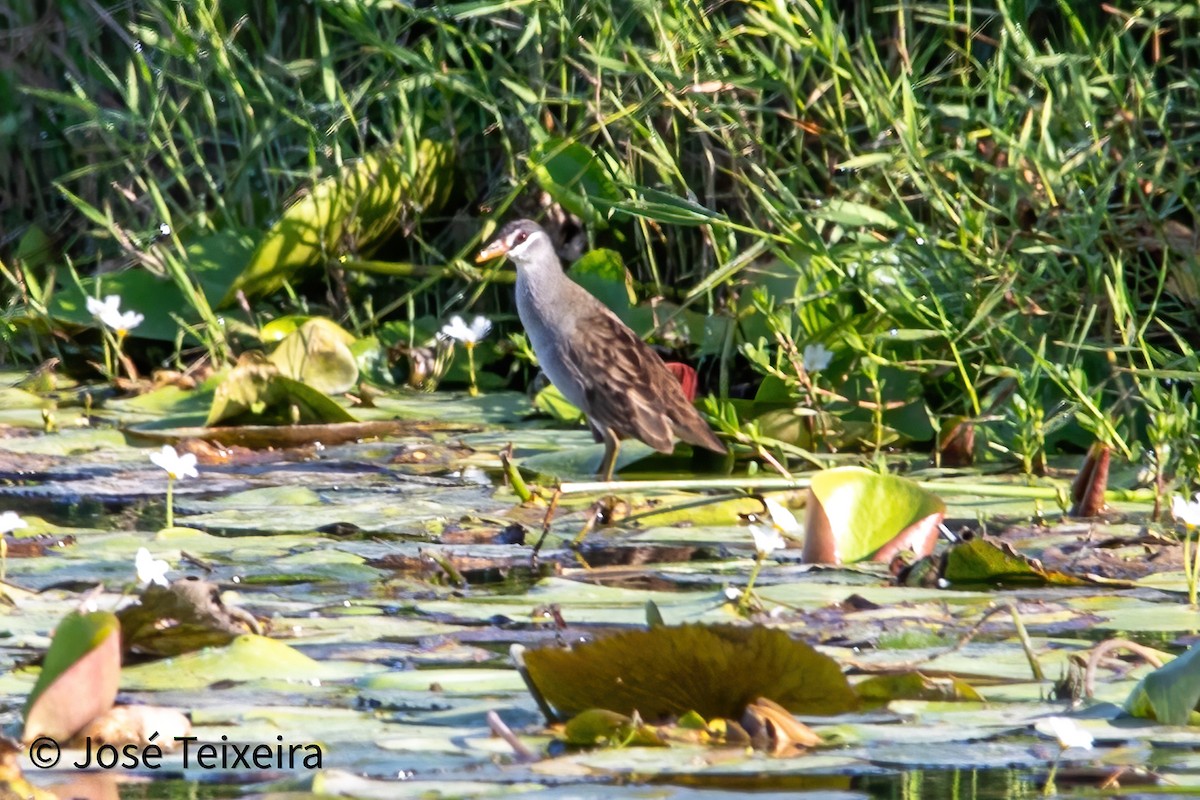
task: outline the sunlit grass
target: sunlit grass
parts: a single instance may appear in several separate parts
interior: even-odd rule
[[[802,378],[785,357],[819,341],[846,357],[821,382],[833,396],[821,408],[871,427],[864,442],[875,450],[928,435],[942,416],[973,417],[989,450],[1035,474],[1049,451],[1101,439],[1129,460],[1151,451],[1159,485],[1200,479],[1200,454],[1184,422],[1196,418],[1196,399],[1178,383],[1195,379],[1200,273],[1195,242],[1198,123],[1197,24],[1180,5],[1143,4],[1136,13],[1072,4],[922,5],[771,3],[464,3],[417,8],[387,3],[259,6],[236,18],[220,6],[151,2],[105,12],[66,3],[61,24],[82,43],[68,53],[32,53],[29,72],[0,88],[4,143],[22,155],[0,184],[11,205],[0,210],[2,280],[16,288],[13,305],[43,319],[60,254],[83,272],[124,266],[157,271],[183,289],[211,358],[228,359],[227,331],[188,271],[187,243],[204,232],[266,229],[298,190],[381,144],[431,138],[454,143],[461,163],[451,206],[420,218],[387,248],[388,259],[440,267],[429,274],[342,272],[332,256],[326,273],[269,298],[248,298],[260,318],[291,310],[328,312],[364,335],[389,318],[511,311],[507,286],[479,286],[464,258],[478,242],[484,218],[541,212],[536,155],[574,141],[589,147],[621,196],[620,213],[585,225],[588,244],[617,248],[646,294],[661,294],[701,312],[739,315],[725,340],[701,352],[722,400],[780,372],[794,402],[808,402]],[[798,445],[747,425],[759,450],[787,463]],[[29,225],[54,234],[51,259],[20,252]],[[31,345],[8,323],[0,342],[31,360],[51,339]],[[664,216],[662,197],[695,203],[710,213],[690,218]],[[173,233],[148,252],[148,234],[164,223]]]

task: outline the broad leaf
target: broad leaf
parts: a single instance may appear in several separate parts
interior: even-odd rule
[[[428,213],[439,208],[452,181],[453,149],[449,144],[422,140],[413,154],[402,144],[382,148],[344,166],[339,172],[318,182],[307,195],[288,208],[264,237],[244,269],[225,296],[223,304],[232,303],[239,289],[249,296],[262,296],[276,291],[299,270],[321,265],[350,248],[367,255],[402,223],[406,216],[418,209]]]
[[[1185,725],[1192,721],[1194,713],[1200,705],[1200,648],[1191,647],[1185,653],[1145,676],[1133,690],[1124,704],[1124,709],[1133,716],[1152,719],[1167,725]]]
[[[612,634],[568,649],[552,646],[524,652],[524,664],[532,686],[562,718],[599,708],[627,715],[636,711],[648,722],[694,710],[706,718],[721,717],[738,719],[747,706],[760,697],[768,697],[793,713],[832,715],[855,709],[858,701],[836,662],[803,642],[792,639],[783,631],[756,626],[700,625],[694,624]]]
[[[309,320],[285,337],[268,359],[278,367],[281,374],[305,384],[328,395],[340,394],[353,388],[358,380],[359,371],[356,359],[350,348],[356,338],[328,318],[318,317]]]
[[[569,141],[559,138],[551,138],[531,149],[529,161],[534,175],[540,186],[567,210],[599,229],[607,226],[614,203],[624,199],[604,164],[588,146],[576,141]]]
[[[28,698],[25,709],[24,741],[30,742],[44,735],[64,744],[91,721],[112,707],[118,688],[120,673],[120,626],[114,614],[106,611],[87,613],[71,612],[61,621],[56,629],[37,681]]]
[[[919,556],[928,555],[936,542],[938,526],[945,513],[945,505],[939,498],[906,479],[888,475],[880,475],[860,467],[843,467],[817,473],[811,480],[807,510],[803,559],[810,563],[850,563],[870,558],[877,561],[888,561],[900,550],[911,549]]]

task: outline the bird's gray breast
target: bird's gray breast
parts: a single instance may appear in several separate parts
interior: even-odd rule
[[[568,362],[563,345],[567,338],[575,335],[577,317],[570,308],[569,287],[564,287],[552,279],[537,281],[530,280],[519,272],[516,283],[516,297],[518,313],[543,372],[568,401],[586,412],[584,389],[576,366]],[[554,292],[555,288],[565,288],[569,291]],[[563,285],[569,281],[564,275],[561,279]]]

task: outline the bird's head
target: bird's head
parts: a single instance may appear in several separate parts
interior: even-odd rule
[[[530,269],[536,271],[542,268],[557,268],[561,271],[561,264],[549,236],[543,228],[531,220],[521,219],[509,223],[500,230],[495,239],[476,255],[476,263],[481,263],[505,255],[520,271]]]

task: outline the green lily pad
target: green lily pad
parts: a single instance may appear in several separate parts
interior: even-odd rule
[[[365,668],[361,665],[356,665],[316,661],[283,643],[262,636],[243,634],[224,647],[209,648],[180,656],[127,668],[121,673],[121,685],[126,689],[153,690],[176,689],[201,689],[222,681],[287,681],[305,683],[327,679],[342,679],[360,676]]]
[[[569,277],[584,288],[620,317],[624,319],[624,315],[636,301],[631,280],[620,254],[613,250],[598,248],[588,252],[574,262],[568,271]]]
[[[141,312],[146,319],[129,335],[174,343],[180,332],[179,318],[188,324],[202,321],[178,286],[170,279],[158,276],[138,267],[128,270],[80,280],[79,285],[69,285],[56,292],[48,307],[51,318],[80,325],[100,325],[86,309],[86,298],[116,294],[121,297],[121,309]],[[235,278],[244,268],[253,247],[250,237],[240,232],[226,231],[200,237],[185,245],[186,267],[210,305],[216,304],[228,291]]]
[[[1091,582],[1085,578],[1047,569],[1038,561],[1018,553],[1008,543],[993,541],[981,536],[956,544],[946,552],[941,576],[952,584],[962,585],[981,584],[1080,586]]]

